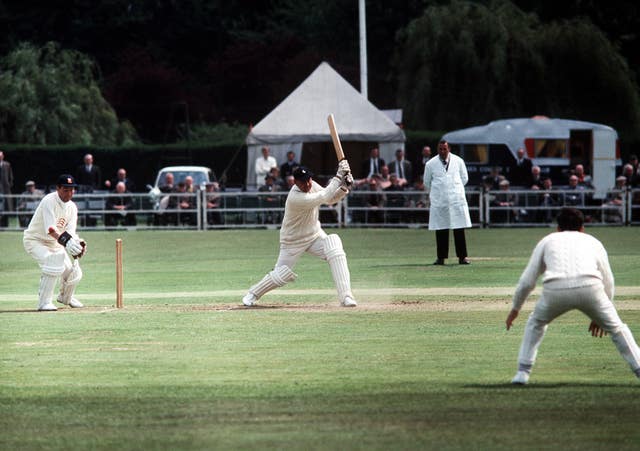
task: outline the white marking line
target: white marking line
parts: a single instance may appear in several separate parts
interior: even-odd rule
[[[460,287],[456,288],[438,287],[432,288],[387,288],[353,289],[356,298],[374,298],[400,296],[458,296],[462,297],[499,296],[512,297],[514,287]],[[133,300],[154,299],[174,299],[232,297],[241,297],[246,294],[246,290],[214,290],[208,291],[152,292],[125,292],[124,297],[125,305],[128,298]],[[265,300],[272,296],[294,296],[317,295],[335,297],[335,289],[279,289],[265,295]],[[0,302],[34,302],[38,294],[6,294],[0,295]],[[85,293],[79,292],[78,297],[85,300],[115,300],[115,293]],[[624,286],[615,288],[615,296],[640,296],[640,286]],[[537,287],[532,294],[536,296],[540,294],[541,288]]]

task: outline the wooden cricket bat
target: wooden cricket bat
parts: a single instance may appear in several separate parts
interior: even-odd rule
[[[333,114],[328,115],[328,121],[330,132],[334,146],[335,151],[338,161],[341,161],[345,159],[345,155],[343,150],[339,136],[337,131]]]

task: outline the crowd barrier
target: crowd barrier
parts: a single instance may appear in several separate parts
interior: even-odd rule
[[[195,193],[172,193],[154,197],[147,193],[116,194],[99,192],[88,194],[75,194],[73,199],[79,209],[78,228],[86,230],[147,229],[183,229],[200,230],[230,228],[279,228],[282,221],[287,192],[259,192],[229,191],[215,192],[199,191]],[[554,223],[555,217],[563,206],[574,206],[582,210],[589,224],[602,226],[619,225],[640,225],[640,189],[614,190],[607,192],[604,198],[596,199],[593,190],[574,191],[561,189],[548,191],[538,190],[481,191],[469,188],[466,192],[473,227],[548,227]],[[356,190],[336,205],[320,207],[320,219],[324,227],[387,227],[426,228],[429,220],[429,199],[425,191],[362,191]],[[0,195],[0,230],[23,230],[27,225],[42,196]],[[117,210],[112,204],[127,204],[126,210]]]

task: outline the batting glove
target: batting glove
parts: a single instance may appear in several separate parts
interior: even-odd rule
[[[338,167],[337,175],[340,179],[344,179],[345,176],[351,172],[350,167],[348,162],[346,159],[339,162]]]

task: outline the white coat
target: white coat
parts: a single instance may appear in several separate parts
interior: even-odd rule
[[[468,174],[464,161],[456,155],[449,153],[449,162],[446,167],[438,156],[432,158],[426,163],[423,177],[425,188],[429,193],[430,203],[429,230],[454,229],[467,228],[472,227],[464,187],[468,181]]]

